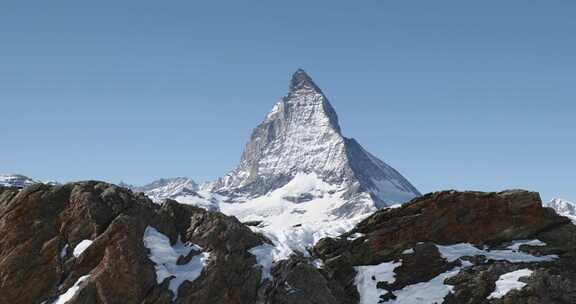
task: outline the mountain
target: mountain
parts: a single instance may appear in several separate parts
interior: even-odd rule
[[[164,180],[135,190],[145,193],[155,201],[170,198],[182,203],[221,211],[225,214],[233,216],[244,222],[253,224],[252,230],[264,235],[273,242],[270,252],[275,262],[287,259],[294,252],[307,254],[307,249],[325,237],[334,237],[346,231],[378,209],[405,202],[420,195],[417,189],[394,169],[365,150],[357,141],[343,136],[336,112],[322,91],[303,70],[298,70],[293,75],[288,88],[288,94],[275,104],[262,123],[255,128],[243,153],[238,167],[225,176],[202,187],[186,187],[184,192],[179,185],[185,181]]]
[[[417,189],[395,170],[365,150],[356,140],[343,137],[336,112],[324,94],[307,74],[301,69],[295,72],[290,82],[288,94],[275,104],[262,123],[255,128],[241,158],[239,166],[213,185],[213,191],[229,197],[234,201],[244,201],[265,195],[288,184],[299,174],[314,174],[318,180],[332,186],[333,190],[340,196],[350,203],[336,211],[339,215],[354,215],[378,207],[383,207],[407,201],[420,195]],[[298,200],[307,200],[315,196],[310,191],[291,199]]]
[[[23,188],[24,187],[32,184],[39,183],[39,181],[30,178],[22,175],[14,174],[0,174],[0,186],[9,187]]]
[[[547,205],[547,206],[555,210],[559,215],[564,216],[570,218],[576,225],[576,203],[566,200],[557,198],[550,201]]]
[[[143,186],[135,186],[122,183],[119,185],[132,190],[132,191],[145,193],[153,202],[160,203],[167,199],[175,199],[182,203],[199,206],[209,210],[218,210],[218,203],[211,193],[202,191],[197,183],[191,179],[186,177],[178,177],[174,178],[163,178],[152,182]]]
[[[138,192],[143,192],[147,194],[152,200],[156,202],[160,202],[166,199],[175,197],[181,195],[185,195],[191,192],[198,190],[198,184],[193,181],[192,179],[184,177],[178,177],[174,178],[163,178],[152,182],[143,186],[138,186],[122,185],[127,186],[132,190]]]
[[[293,254],[275,263],[271,248],[274,241],[254,231],[234,217],[169,200],[157,205],[143,194],[103,182],[89,181],[57,185],[36,184],[20,189],[0,187],[0,303],[22,304],[37,303],[85,303],[276,304],[430,304],[573,303],[576,298],[576,227],[569,220],[543,208],[538,193],[517,190],[492,193],[445,191],[424,195],[398,208],[381,209],[342,234],[326,238],[306,249],[306,254]]]

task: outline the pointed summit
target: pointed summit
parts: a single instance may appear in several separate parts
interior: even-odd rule
[[[321,91],[318,87],[313,81],[311,77],[302,69],[298,69],[292,76],[289,87],[289,92],[292,93],[296,91],[303,90],[312,90],[321,93]]]
[[[291,120],[295,124],[312,126],[316,124],[329,127],[337,133],[341,132],[336,112],[320,88],[315,84],[310,76],[302,69],[298,69],[293,75],[289,85],[289,92],[280,102],[276,104],[272,111],[267,115],[267,119],[280,117],[277,114],[283,113],[283,119]]]

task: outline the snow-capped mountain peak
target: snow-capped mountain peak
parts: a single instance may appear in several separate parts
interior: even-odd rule
[[[29,185],[37,183],[41,183],[38,181],[30,178],[23,175],[15,174],[0,174],[0,186],[9,187],[23,188]]]
[[[570,218],[575,224],[576,222],[576,203],[564,199],[556,198],[555,198],[547,204],[550,208],[554,209],[559,215],[564,216]]]
[[[381,207],[406,201],[421,194],[410,183],[395,170],[366,151],[355,140],[343,137],[336,112],[326,97],[307,73],[300,69],[293,76],[290,82],[288,94],[275,104],[262,123],[255,128],[242,156],[238,167],[214,184],[214,191],[229,196],[238,201],[258,197],[280,188],[289,182],[299,173],[314,173],[322,180],[332,185],[338,185],[347,190],[343,195],[357,206],[362,205],[357,201],[365,199],[366,193],[371,197],[373,207]],[[354,207],[347,206],[341,210],[345,213],[351,211]]]
[[[162,180],[139,189],[158,202],[169,197],[185,204],[192,204],[211,209],[219,209],[225,214],[234,216],[243,222],[252,222],[252,229],[265,235],[275,244],[271,248],[274,261],[286,258],[295,250],[307,255],[307,249],[323,237],[336,236],[346,231],[378,209],[410,200],[420,194],[401,174],[368,152],[356,140],[343,137],[336,112],[325,95],[306,72],[298,69],[291,79],[288,94],[280,99],[259,125],[254,129],[241,157],[240,164],[228,174],[212,183],[187,188],[183,180]]]
[[[197,183],[191,179],[186,177],[177,177],[175,178],[162,178],[143,186],[134,186],[123,184],[121,186],[128,188],[136,192],[144,192],[153,202],[160,203],[167,199],[172,199],[177,200],[182,203],[194,205],[210,210],[219,210],[217,198],[211,193],[207,191],[203,191]]]
[[[133,191],[142,192],[146,193],[153,201],[159,202],[165,199],[172,198],[192,192],[198,190],[198,184],[189,178],[183,177],[177,177],[175,178],[162,178],[152,182],[143,186],[135,187],[134,186],[130,187]]]

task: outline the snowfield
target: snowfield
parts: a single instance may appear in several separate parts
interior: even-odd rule
[[[274,261],[286,259],[292,252],[298,251],[309,257],[307,249],[311,247],[323,237],[335,237],[350,230],[360,221],[376,210],[371,204],[367,196],[364,208],[359,208],[358,214],[351,218],[342,217],[334,214],[334,210],[343,207],[347,202],[340,197],[342,189],[323,182],[315,173],[307,174],[298,173],[294,179],[284,186],[264,196],[241,203],[220,203],[220,208],[223,213],[234,216],[243,222],[252,221],[261,221],[260,225],[250,228],[254,231],[262,233],[272,241],[275,246],[271,251]],[[293,197],[300,197],[305,194],[311,194],[305,202],[294,202]]]

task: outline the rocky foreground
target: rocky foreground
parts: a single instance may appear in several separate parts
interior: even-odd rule
[[[0,303],[283,303],[513,303],[576,303],[576,228],[569,219],[556,215],[551,209],[543,208],[538,193],[522,191],[509,191],[498,193],[463,192],[448,191],[424,195],[399,208],[380,210],[340,237],[323,239],[307,252],[292,255],[289,259],[273,264],[264,253],[272,243],[233,217],[168,200],[159,206],[145,196],[111,184],[89,181],[56,186],[37,184],[21,189],[0,187]]]

